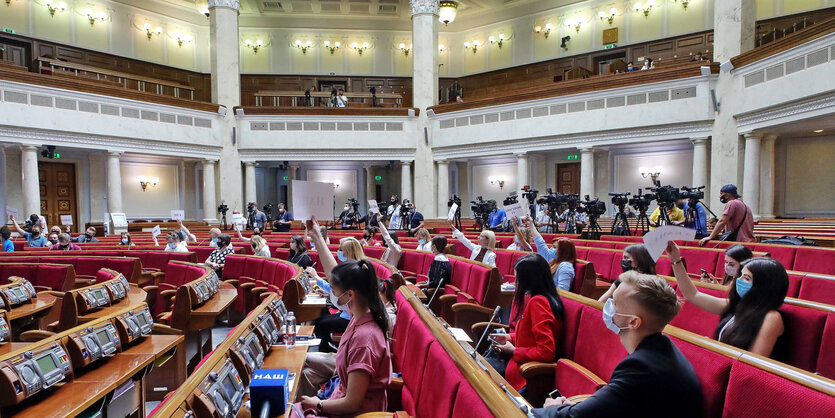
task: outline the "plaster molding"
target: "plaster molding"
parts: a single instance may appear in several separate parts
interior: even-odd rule
[[[431,14],[436,16],[439,15],[439,0],[410,0],[410,8],[412,16],[422,14]]]
[[[315,161],[348,161],[389,160],[414,159],[414,149],[392,150],[371,150],[367,149],[343,150],[326,150],[322,149],[314,150],[282,149],[240,149],[239,154],[242,162],[250,161],[267,162],[296,161],[302,162]]]
[[[233,9],[240,12],[240,0],[208,0],[208,5],[209,9],[219,7],[223,7]]]
[[[827,94],[784,104],[751,112],[735,115],[740,133],[741,133],[786,122],[781,119],[793,117],[793,120],[798,120],[795,116],[806,113],[810,113],[821,112],[826,114],[835,112],[835,92],[831,92]]]

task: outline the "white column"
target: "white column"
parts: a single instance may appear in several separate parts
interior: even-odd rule
[[[524,186],[530,185],[529,166],[529,162],[527,153],[518,153],[515,154],[517,161],[517,192],[522,193],[518,191]]]
[[[38,162],[37,158],[38,152],[38,146],[32,145],[21,145],[22,184],[23,194],[23,207],[20,216],[21,220],[25,220],[29,215],[35,213],[40,214],[40,200],[39,177]]]
[[[89,170],[90,218],[90,222],[106,222],[110,221],[104,217],[108,210],[107,201],[108,203],[107,192],[107,166],[105,153],[94,152],[89,154]]]
[[[760,167],[760,146],[761,134],[752,132],[744,133],[745,139],[744,173],[742,190],[743,200],[751,209],[755,218],[759,217]]]
[[[702,137],[700,138],[692,138],[690,139],[694,147],[693,158],[692,186],[709,186],[708,171],[708,137]],[[710,196],[707,190],[705,192],[706,196]]]
[[[120,157],[122,153],[118,151],[108,151],[107,156],[107,205],[109,213],[123,213],[121,176],[120,165]]]
[[[547,159],[545,155],[538,154],[534,154],[529,157],[534,161],[533,177],[531,186],[543,193],[544,193],[547,187]]]
[[[8,185],[7,177],[8,165],[7,167],[5,145],[0,144],[0,208],[5,208],[8,204],[6,199],[7,191],[7,183]],[[0,225],[6,224],[10,219],[5,219]],[[3,216],[6,216],[4,212]]]
[[[376,200],[375,189],[374,170],[374,166],[369,164],[364,165],[365,170],[366,184],[366,201],[364,206],[368,207],[367,200]]]
[[[247,205],[251,202],[257,202],[256,182],[255,171],[255,162],[244,162],[245,170],[245,205]]]
[[[410,161],[401,161],[401,182],[400,199],[401,203],[404,199],[414,200],[412,198],[412,179],[411,172]],[[422,208],[423,206],[423,202],[421,202]]]
[[[774,218],[774,181],[775,159],[775,143],[777,139],[777,135],[773,134],[768,134],[762,139],[760,147],[760,192],[759,213],[761,218]]]
[[[438,208],[437,217],[443,217],[448,212],[448,208],[447,204],[450,197],[449,178],[449,162],[446,160],[438,160],[437,165],[438,174],[437,177],[438,181],[437,196],[437,204]]]
[[[580,148],[581,156],[580,194],[580,198],[584,200],[584,196],[588,195],[593,198],[594,192],[594,149],[589,147],[590,148]]]
[[[285,204],[288,210],[292,212],[293,211],[292,204],[292,196],[293,192],[292,181],[297,179],[297,171],[299,166],[295,164],[291,164],[288,168],[288,192],[287,201]]]
[[[472,200],[471,195],[469,177],[470,179],[470,166],[468,161],[458,162],[459,196],[462,202],[461,214],[462,218],[471,216],[470,211],[470,200]],[[443,214],[439,214],[439,216],[443,216]]]
[[[204,221],[211,224],[218,223],[216,207],[218,203],[216,199],[215,170],[215,164],[217,160],[211,159],[206,159],[202,161],[203,175],[203,182],[202,186],[203,192],[203,207]]]
[[[240,105],[240,83],[238,14],[240,9],[240,0],[209,0],[210,42],[209,46],[210,56],[212,102],[225,106],[228,110],[225,116],[214,121],[218,125],[217,134],[222,148],[219,163],[219,185],[220,197],[231,209],[238,209],[245,213],[245,204],[242,200],[241,186],[242,180],[241,162],[239,153],[233,142],[233,128],[237,125],[232,107]]]
[[[413,44],[413,107],[420,109],[417,128],[415,156],[415,187],[414,200],[419,200],[423,215],[427,218],[436,218],[436,185],[434,160],[431,144],[431,125],[425,109],[436,104],[438,100],[438,24],[439,0],[412,0],[410,4],[411,8],[413,32],[412,36]],[[424,132],[429,134],[427,139]]]
[[[731,183],[736,184],[739,177],[739,164],[740,143],[737,122],[734,114],[738,112],[736,102],[741,99],[735,90],[736,83],[733,76],[727,68],[730,58],[754,48],[756,19],[755,0],[723,0],[714,2],[714,29],[713,60],[726,68],[720,72],[714,87],[716,98],[720,106],[715,112],[711,137],[710,190],[718,191],[722,185]],[[713,195],[705,195],[711,199],[706,203],[710,206],[719,207],[718,197]]]

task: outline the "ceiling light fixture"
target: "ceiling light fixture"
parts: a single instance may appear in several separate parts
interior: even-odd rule
[[[453,22],[457,14],[458,3],[453,0],[441,0],[439,4],[439,21],[443,23],[446,27],[449,23]]]
[[[195,6],[198,11],[202,14],[206,16],[207,20],[210,16],[210,11],[208,5],[208,1],[206,0],[196,0],[195,2]]]
[[[540,34],[540,33],[547,39],[549,36],[550,32],[553,28],[553,25],[550,23],[546,23],[544,27],[540,26],[536,26],[534,29],[535,33]]]
[[[339,41],[335,41],[332,46],[330,41],[324,41],[324,47],[330,51],[331,55],[333,55],[335,51],[336,50],[340,48],[341,44]]]

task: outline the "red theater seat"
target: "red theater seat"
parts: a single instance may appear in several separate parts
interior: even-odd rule
[[[835,277],[815,277],[810,275],[803,278],[800,287],[797,298],[801,299],[831,305],[835,305]]]
[[[818,273],[822,274],[835,275],[835,249],[830,249],[807,247],[798,247],[793,266],[790,268],[795,271]]]
[[[693,366],[702,387],[703,410],[706,417],[721,417],[725,398],[725,388],[727,387],[733,359],[674,337],[669,337]]]
[[[827,316],[827,321],[822,335],[822,339],[818,356],[818,360],[815,372],[823,376],[831,379],[835,379],[835,312],[829,312]]]
[[[617,364],[628,354],[621,344],[618,336],[607,329],[601,318],[601,311],[592,307],[583,305],[577,334],[577,341],[574,351],[573,360],[604,380],[608,380]]]
[[[796,367],[809,371],[814,371],[816,367],[827,317],[827,312],[821,310],[793,305],[786,303],[780,309],[784,324],[784,333],[781,337],[788,349],[787,358],[781,360]]]

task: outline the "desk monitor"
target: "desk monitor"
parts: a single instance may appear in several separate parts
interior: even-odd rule
[[[190,286],[197,304],[203,303],[210,298],[210,293],[209,295],[208,287],[205,282],[205,279],[197,282]]]
[[[123,285],[118,279],[113,279],[106,282],[104,282],[110,294],[110,297],[113,302],[119,301],[125,297],[127,293],[127,289]]]
[[[219,289],[220,285],[220,281],[215,271],[213,270],[212,270],[207,280],[207,282],[212,291],[213,295],[215,292],[216,294]]]
[[[199,386],[200,392],[193,403],[195,415],[199,417],[209,417],[218,416],[224,418],[231,418],[236,417],[242,405],[245,392],[245,387],[236,368],[228,358],[225,363],[216,371],[211,372]]]
[[[150,335],[153,329],[153,320],[147,307],[136,310],[131,310],[116,317],[115,325],[119,333],[119,337],[123,345],[130,343],[139,338]]]
[[[2,292],[5,303],[3,303],[9,307],[16,306],[25,303],[30,302],[32,298],[35,294],[34,289],[28,291],[26,284],[32,285],[27,281],[16,281],[0,288]]]
[[[270,346],[278,343],[281,338],[281,333],[272,316],[272,315],[266,314],[258,315],[256,329],[259,334],[266,349],[269,349]]]
[[[4,380],[0,385],[5,393],[0,394],[0,406],[14,405],[68,377],[71,372],[71,364],[68,356],[60,344],[56,342],[51,345],[17,355],[0,364],[0,379]]]
[[[233,346],[231,351],[230,356],[241,374],[245,384],[249,384],[249,378],[255,370],[262,367],[264,360],[264,350],[261,344],[260,337],[253,331],[240,337]]]
[[[92,287],[83,291],[83,297],[89,309],[91,309],[106,306],[110,303],[110,297],[106,287],[102,285],[97,287]]]
[[[273,315],[275,321],[279,324],[283,324],[285,320],[286,316],[288,312],[284,303],[282,300],[274,300],[269,307]]]
[[[126,292],[126,293],[130,291],[130,284],[128,280],[123,274],[119,274],[117,278],[124,288]]]
[[[0,342],[10,342],[10,330],[7,319],[6,312],[0,309]]]

